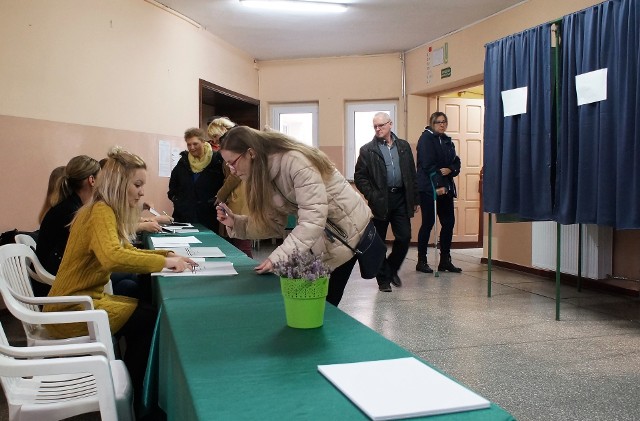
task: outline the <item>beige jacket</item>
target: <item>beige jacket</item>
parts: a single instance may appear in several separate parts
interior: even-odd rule
[[[236,215],[233,229],[227,228],[230,236],[236,238],[258,239],[284,237],[287,215],[292,214],[297,216],[297,225],[286,237],[282,245],[276,248],[268,258],[273,262],[286,260],[296,246],[301,251],[312,250],[314,254],[322,254],[324,260],[333,270],[353,257],[353,252],[337,240],[330,242],[324,232],[327,217],[346,233],[349,244],[355,248],[372,216],[370,209],[360,195],[337,170],[324,182],[318,170],[299,152],[292,151],[284,153],[271,155],[269,159],[269,175],[272,181],[275,212],[270,218],[269,227],[257,227],[247,216]]]

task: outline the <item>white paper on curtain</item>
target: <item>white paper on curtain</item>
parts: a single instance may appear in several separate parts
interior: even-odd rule
[[[582,105],[607,100],[607,68],[585,73],[576,76],[576,82],[577,104],[578,106]]]
[[[525,114],[527,110],[528,87],[523,87],[514,89],[502,91],[501,93],[503,105],[504,117],[506,117],[521,114]]]

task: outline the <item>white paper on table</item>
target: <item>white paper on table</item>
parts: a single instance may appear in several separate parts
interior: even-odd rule
[[[195,268],[195,271],[188,269],[182,272],[174,272],[166,268],[160,272],[152,273],[151,276],[169,276],[167,277],[177,276],[181,277],[188,276],[223,276],[236,275],[238,274],[234,267],[232,262],[216,262],[206,261],[202,263],[198,263],[199,266]]]
[[[524,87],[502,91],[501,93],[503,104],[504,117],[506,117],[521,114],[525,114],[527,110],[528,87]]]
[[[206,258],[204,257],[213,258],[226,257],[226,255],[221,251],[219,247],[172,247],[170,248],[161,248],[164,249],[170,250],[177,254],[181,256],[193,257],[197,257]]]
[[[607,100],[607,73],[608,69],[605,68],[574,76],[576,77],[576,84],[577,104],[578,106],[596,102]]]
[[[488,408],[490,407],[490,402],[444,375],[414,358],[401,358],[398,359],[327,365],[319,365],[318,370],[338,389],[373,420],[389,420],[449,413]]]
[[[151,237],[152,244],[154,245],[154,248],[167,247],[171,247],[183,245],[185,246],[189,244],[196,243],[202,243],[194,236],[158,236],[156,237]]]

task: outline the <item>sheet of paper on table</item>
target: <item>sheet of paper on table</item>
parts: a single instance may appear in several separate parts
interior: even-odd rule
[[[181,256],[194,257],[204,257],[215,258],[226,257],[226,255],[221,251],[219,247],[163,247],[160,249],[170,250],[177,254]]]
[[[489,408],[490,402],[444,375],[414,358],[402,358],[398,359],[327,365],[319,365],[318,370],[338,389],[373,420],[392,420]]]
[[[199,266],[195,268],[195,271],[188,269],[182,272],[174,272],[166,268],[160,272],[152,273],[152,276],[166,276],[170,277],[175,276],[183,277],[188,276],[223,276],[236,275],[238,274],[234,267],[232,262],[216,262],[206,261],[198,264]]]
[[[162,247],[167,248],[183,246],[188,246],[189,244],[200,243],[202,242],[194,236],[155,236],[150,238],[155,249],[156,248],[160,248]]]

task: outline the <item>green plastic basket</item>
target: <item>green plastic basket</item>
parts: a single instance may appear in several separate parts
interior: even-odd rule
[[[280,278],[281,288],[284,301],[287,324],[289,327],[305,329],[321,327],[323,324],[326,299],[328,292],[328,278],[324,277],[312,282],[301,279]]]

